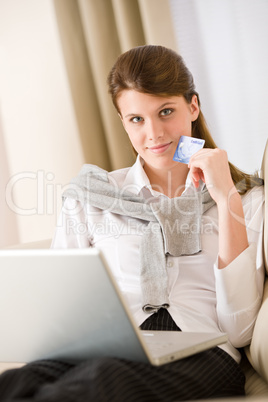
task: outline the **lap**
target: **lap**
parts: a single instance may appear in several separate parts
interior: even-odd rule
[[[1,402],[21,402],[63,402],[83,402],[90,400],[97,402],[127,401],[132,402],[154,402],[179,401],[244,395],[244,376],[239,366],[225,351],[217,347],[159,367],[143,363],[114,358],[101,358],[93,359],[77,364],[73,364],[61,361],[48,360],[33,362],[19,369],[10,370],[0,375],[0,388]],[[181,331],[173,320],[166,309],[160,309],[158,313],[153,314],[142,324],[141,329],[150,330],[170,330]]]
[[[244,395],[244,377],[237,363],[225,352],[219,348],[214,348],[209,350],[181,360],[158,367],[147,364],[112,358],[104,358],[94,359],[78,364],[71,364],[55,361],[40,361],[29,364],[20,369],[11,370],[4,373],[0,378],[0,389],[1,401],[24,400],[22,401],[51,402],[84,402],[85,400],[104,401],[163,401],[182,400],[223,397],[238,395]]]

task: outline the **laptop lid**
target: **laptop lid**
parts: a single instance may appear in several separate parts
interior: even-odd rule
[[[103,255],[98,249],[83,249],[10,250],[0,250],[0,361],[17,362],[27,362],[48,358],[74,361],[87,359],[93,357],[110,356],[146,362],[159,365],[217,345],[227,341],[227,334],[192,334],[180,332],[170,333],[163,331],[139,331]],[[164,343],[170,350],[165,352],[158,337],[164,335]],[[153,343],[155,350],[152,355],[147,346],[148,341]],[[182,345],[182,337],[186,338],[186,345]]]

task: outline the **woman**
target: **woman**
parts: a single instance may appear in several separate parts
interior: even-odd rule
[[[90,361],[76,367],[60,366],[60,378],[52,384],[45,380],[35,400],[58,400],[61,396],[65,401],[90,399],[98,401],[127,400],[151,401],[184,400],[240,395],[244,395],[244,377],[239,365],[240,355],[238,349],[250,342],[255,321],[261,301],[264,277],[262,259],[263,189],[255,178],[241,172],[229,163],[226,152],[217,148],[210,135],[200,108],[200,103],[191,74],[178,54],[161,46],[145,46],[132,49],[119,57],[108,76],[109,92],[137,156],[136,162],[132,167],[108,173],[87,164],[73,184],[76,188],[84,183],[83,191],[66,191],[64,204],[52,245],[56,248],[77,247],[97,247],[102,250],[132,310],[134,318],[141,329],[189,331],[223,331],[228,333],[229,343],[161,367],[110,358]],[[164,237],[164,246],[156,247],[146,217],[129,213],[124,202],[129,193],[151,207],[158,224],[160,213],[165,213],[161,223],[161,233]],[[91,203],[89,194],[93,189],[87,180],[91,174],[104,175],[116,191],[110,208],[103,207],[101,195],[97,204]],[[192,156],[188,165],[174,161],[173,157],[181,135],[205,140],[205,147]],[[165,265],[155,282],[145,269],[155,267],[149,260],[154,258]],[[207,207],[196,217],[196,209],[190,206],[193,197],[201,201],[206,196]],[[164,276],[165,280],[160,292],[153,295],[149,292],[146,283],[157,287]],[[185,211],[193,217],[193,221],[185,221]],[[119,197],[121,208],[118,212],[117,205]],[[183,210],[181,200],[187,202]],[[143,242],[149,247],[144,252]],[[99,191],[97,182],[96,193],[98,197]]]

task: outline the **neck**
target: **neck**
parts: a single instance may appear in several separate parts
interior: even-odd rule
[[[171,169],[166,170],[162,169],[156,169],[150,166],[144,166],[144,169],[148,177],[150,182],[153,189],[154,190],[164,194],[170,198],[174,198],[181,195],[185,188],[185,182],[187,177],[188,171],[188,166],[180,163],[175,167]]]

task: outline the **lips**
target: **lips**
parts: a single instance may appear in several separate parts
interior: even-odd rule
[[[169,147],[171,143],[170,141],[169,143],[161,144],[151,147],[148,147],[148,149],[152,152],[156,154],[159,154],[165,152]]]

